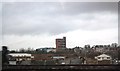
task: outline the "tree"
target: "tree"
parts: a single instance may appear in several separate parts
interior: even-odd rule
[[[84,48],[86,49],[90,49],[90,45],[88,44],[89,45],[85,45]]]
[[[118,50],[118,60],[120,60],[120,47]]]
[[[2,65],[8,64],[8,55],[7,55],[9,52],[7,48],[9,47],[6,46],[2,46]]]
[[[21,52],[25,52],[25,50],[26,49],[22,48],[18,51]]]

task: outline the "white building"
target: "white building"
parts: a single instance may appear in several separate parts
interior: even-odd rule
[[[31,59],[35,57],[31,55],[33,54],[23,53],[10,53],[9,55],[8,53],[9,59],[9,63],[10,65],[14,65],[19,64],[16,62],[21,62],[22,64],[23,60],[25,63],[25,61],[29,61],[28,65],[29,63],[30,65],[30,61],[33,60]]]
[[[48,53],[49,52],[56,52],[56,49],[51,47],[44,47],[46,48],[41,48],[35,49],[39,51],[44,51]]]
[[[46,51],[48,52],[46,53],[51,52],[56,52],[56,49],[50,48],[52,49],[47,49]]]
[[[11,58],[13,58],[17,61],[28,60],[30,60],[35,57],[31,55],[33,54],[23,53],[11,53],[7,55],[11,56]],[[9,58],[9,60],[10,60],[10,59]]]
[[[97,59],[99,61],[107,60],[111,60],[112,59],[111,56],[105,54],[101,54],[101,55],[95,57],[95,59]]]
[[[65,59],[65,57],[63,56],[54,56],[51,58],[56,59]]]

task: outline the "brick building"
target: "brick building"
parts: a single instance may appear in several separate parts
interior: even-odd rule
[[[56,39],[56,51],[57,51],[61,50],[66,49],[66,37],[63,37],[63,39]]]

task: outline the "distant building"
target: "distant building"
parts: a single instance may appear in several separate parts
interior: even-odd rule
[[[102,54],[100,55],[95,57],[96,60],[97,58],[98,64],[110,64],[112,59],[112,57],[108,55],[104,54]]]
[[[95,45],[91,48],[95,51],[98,52],[105,53],[109,51],[117,51],[118,49],[116,44],[112,44],[112,46],[108,45]]]
[[[25,61],[23,62],[28,61],[30,61],[35,57],[30,54],[26,53],[11,53],[7,55],[9,55],[9,64],[14,65],[16,65],[18,61],[18,65],[19,63],[20,62]]]
[[[77,53],[81,53],[83,49],[82,47],[76,46],[77,47],[73,48],[74,52]]]
[[[54,56],[51,58],[56,59],[65,59],[65,56]]]
[[[102,52],[100,53],[104,52],[104,48],[102,47],[93,47],[92,49],[97,52]]]
[[[7,54],[14,58],[18,61],[25,60],[32,60],[32,58],[34,58],[31,54],[25,53],[9,53],[11,54]]]
[[[112,42],[111,47],[118,47],[118,44],[117,43],[113,43]]]
[[[63,50],[61,49],[66,49],[66,37],[63,37],[63,39],[56,39],[56,51]]]
[[[76,57],[70,57],[72,58],[67,58],[64,60],[65,64],[82,64],[82,60],[80,58]]]
[[[56,49],[51,47],[47,47],[43,48],[39,48],[35,50],[39,51],[43,51],[48,53],[49,52],[56,52]]]

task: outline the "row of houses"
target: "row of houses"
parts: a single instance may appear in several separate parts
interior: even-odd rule
[[[9,65],[10,64],[11,65],[24,64],[24,62],[28,62],[26,63],[25,64],[29,65],[31,60],[34,59],[34,55],[33,57],[32,54],[24,53],[12,53],[8,54]]]
[[[100,47],[92,47],[93,50],[97,52],[102,52],[100,53],[104,52],[111,51],[116,51],[120,48],[116,47],[104,47],[98,46]]]
[[[12,53],[8,54],[9,56],[9,64],[14,65],[21,64],[30,65],[31,63],[31,61],[43,61],[43,62],[52,60],[55,61],[59,61],[55,63],[58,64],[56,63],[63,64],[85,64],[86,62],[86,60],[79,56],[79,57],[76,56],[72,57],[68,57],[64,55],[59,55],[45,54],[35,54],[21,53]],[[95,57],[96,61],[96,64],[100,64],[100,63],[104,64],[108,64],[112,63],[112,57],[110,56],[105,54],[101,54],[101,55]]]
[[[77,46],[73,48],[72,47],[71,50],[73,50],[75,52],[79,52],[83,50],[87,51],[88,50],[94,50],[92,51],[97,52],[104,53],[110,51],[118,51],[120,49],[117,44],[113,43],[115,44],[111,44],[111,46],[109,45],[93,45],[91,48],[90,45],[85,45],[85,47],[84,48]],[[44,48],[39,48],[35,50],[38,51],[43,51],[47,53],[52,52],[57,52],[57,49],[55,48],[50,47],[46,47]],[[64,51],[69,50],[70,48],[66,48],[61,51]]]

